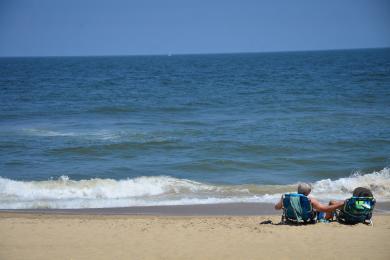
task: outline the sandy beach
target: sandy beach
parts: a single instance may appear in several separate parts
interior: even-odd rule
[[[88,214],[70,214],[54,212],[0,212],[0,259],[272,259],[390,259],[390,215],[378,213],[374,217],[374,227],[361,224],[352,226],[335,223],[320,223],[304,226],[272,225],[260,225],[259,222],[270,219],[277,224],[280,219],[279,215],[237,216],[185,216],[117,214],[103,214],[95,212]]]
[[[0,0],[0,260],[132,260],[155,259],[180,260],[327,259],[390,259],[390,0],[366,1],[216,1],[175,0],[161,1],[58,0],[22,1]],[[317,222],[303,225],[281,223],[283,213],[283,220]],[[370,222],[348,225],[337,222]]]

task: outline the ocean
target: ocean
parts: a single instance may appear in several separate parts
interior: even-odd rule
[[[390,49],[352,50],[263,53],[150,56],[0,58],[0,209],[39,208],[88,208],[198,204],[237,202],[275,202],[283,192],[294,191],[298,182],[313,183],[313,195],[323,201],[348,197],[356,186],[370,187],[378,201],[390,201]]]

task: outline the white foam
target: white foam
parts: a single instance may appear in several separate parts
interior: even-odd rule
[[[121,131],[113,131],[105,129],[100,130],[96,131],[86,132],[74,132],[54,130],[39,128],[27,128],[23,129],[23,134],[34,136],[47,137],[72,137],[76,138],[105,140],[115,140],[120,138],[123,134]]]
[[[45,137],[68,137],[76,139],[89,140],[95,140],[115,142],[123,140],[129,141],[137,143],[158,142],[168,142],[175,141],[178,139],[172,137],[161,135],[161,133],[147,132],[131,130],[123,130],[103,129],[92,131],[64,131],[41,128],[25,128],[20,131],[24,134],[22,135]]]
[[[65,175],[56,180],[40,181],[17,181],[0,177],[0,209],[34,208],[94,208],[140,206],[165,205],[209,204],[218,203],[241,202],[261,202],[274,203],[279,199],[282,193],[295,190],[296,185],[275,186],[271,185],[235,185],[225,186],[211,185],[189,180],[163,176],[142,177],[120,180],[107,179],[71,180]],[[344,199],[350,196],[354,188],[361,186],[370,188],[378,201],[390,201],[390,170],[386,168],[380,171],[367,174],[357,174],[336,180],[325,179],[313,183],[313,195],[321,200],[336,199]]]
[[[61,176],[59,179],[46,181],[33,181],[27,182],[10,180],[0,177],[0,193],[2,197],[15,197],[25,199],[31,198],[38,199],[78,199],[76,198],[93,199],[99,198],[106,199],[111,199],[130,198],[146,196],[154,196],[171,193],[200,192],[206,190],[213,190],[215,187],[188,180],[182,180],[164,176],[154,177],[140,177],[132,179],[119,180],[94,178],[94,179],[74,181],[65,176]]]
[[[28,129],[23,129],[23,132],[26,134],[36,136],[48,137],[65,136],[75,136],[77,135],[73,132],[64,132],[51,130],[38,128],[26,128]]]
[[[358,172],[349,177],[343,178],[338,179],[333,181],[329,179],[322,180],[318,181],[313,184],[313,195],[322,199],[343,199],[351,195],[353,190],[357,187],[365,187],[370,189],[373,193],[378,201],[390,201],[390,168],[385,168],[380,171],[367,174],[363,174]]]

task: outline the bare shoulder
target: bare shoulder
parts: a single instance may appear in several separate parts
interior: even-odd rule
[[[320,202],[319,201],[313,197],[312,196],[308,196],[308,198],[312,204],[316,204]]]
[[[315,198],[311,196],[310,197],[309,196],[310,202],[315,209],[318,210],[324,210],[325,205],[324,205],[321,203]]]

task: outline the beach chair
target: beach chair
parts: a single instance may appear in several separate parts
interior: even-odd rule
[[[313,209],[310,201],[308,197],[302,194],[292,193],[290,194],[284,194],[282,198],[283,210],[281,223],[284,224],[288,223],[293,224],[310,224],[308,223],[314,224],[316,221],[316,215]]]
[[[371,220],[376,201],[373,197],[352,197],[346,200],[342,209],[336,211],[336,220],[342,223],[349,224],[353,224],[362,223],[366,224],[373,225],[372,219]]]

